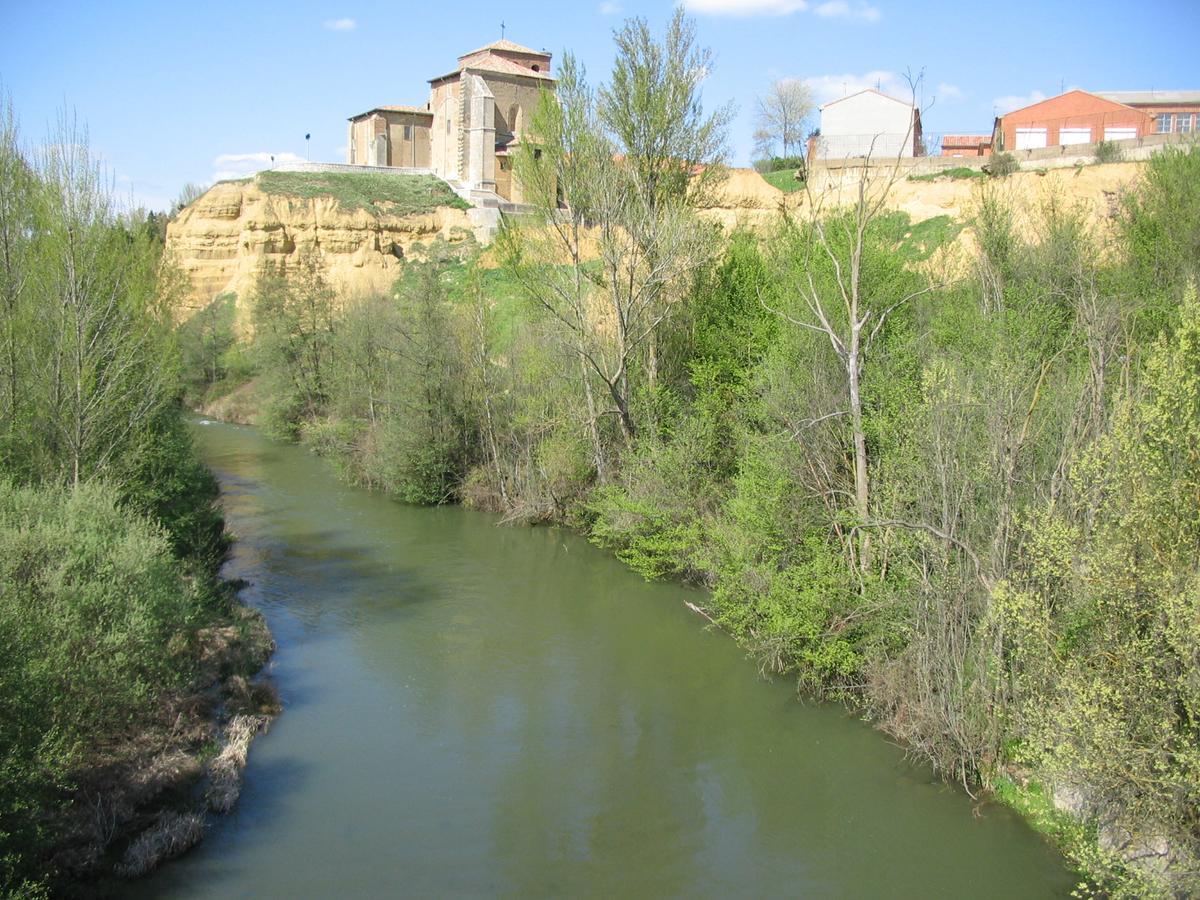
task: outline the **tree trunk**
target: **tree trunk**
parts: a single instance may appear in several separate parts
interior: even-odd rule
[[[862,411],[860,379],[859,331],[856,327],[851,336],[850,348],[846,360],[848,375],[854,451],[855,509],[860,524],[869,520],[869,494],[868,463]],[[861,571],[868,572],[871,564],[870,536],[867,529],[859,529],[859,563]]]

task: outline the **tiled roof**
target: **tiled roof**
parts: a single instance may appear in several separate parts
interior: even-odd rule
[[[998,117],[1011,120],[1021,117],[1017,115],[1035,109],[1040,111],[1044,108],[1052,108],[1064,98],[1078,95],[1102,101],[1107,104],[1124,105],[1122,101],[1115,100],[1111,97],[1104,97],[1096,93],[1077,88],[1072,88],[1059,95],[1042,99],[1022,107],[1003,113]]]
[[[554,80],[548,73],[532,70],[513,61],[497,56],[487,56],[467,64],[462,68],[495,72],[530,77],[548,81]]]
[[[992,139],[992,134],[961,134],[959,135],[944,135],[942,139],[942,145],[974,145],[982,143],[990,143]]]
[[[385,105],[378,107],[379,110],[393,112],[399,112],[419,114],[432,116],[433,114],[426,106],[400,105]]]
[[[551,55],[544,51],[534,50],[505,39],[494,42],[465,54],[459,57],[460,60],[478,53],[489,50],[497,50],[539,56],[549,59]]]
[[[350,117],[351,121],[365,117],[377,112],[394,112],[428,116],[432,117],[433,113],[424,106],[394,105],[381,105],[354,116]]]
[[[490,72],[526,77],[552,83],[554,79],[547,73],[533,70],[508,59],[487,53],[483,53],[472,59],[463,56],[463,65],[454,71],[430,80],[432,82],[437,82],[457,76],[463,70]]]

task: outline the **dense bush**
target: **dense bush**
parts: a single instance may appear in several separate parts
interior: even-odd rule
[[[766,173],[789,170],[794,171],[803,171],[807,165],[804,156],[788,156],[786,157],[772,157],[758,161],[754,164],[754,168],[761,173]]]
[[[983,168],[990,175],[996,177],[1003,177],[1019,171],[1020,163],[1014,154],[1010,152],[1001,152],[993,155],[989,161]]]
[[[1095,147],[1095,154],[1096,162],[1100,164],[1119,162],[1124,159],[1124,151],[1116,142],[1103,140],[1098,142]]]
[[[0,642],[6,649],[0,656],[0,771],[0,842],[8,851],[0,866],[7,879],[22,874],[40,875],[36,864],[41,823],[48,820],[45,812],[63,800],[74,770],[103,755],[107,745],[158,714],[158,700],[186,683],[191,669],[188,651],[190,629],[213,614],[215,601],[193,581],[185,578],[166,531],[145,518],[130,514],[116,488],[98,483],[77,487],[18,487],[0,480]]]

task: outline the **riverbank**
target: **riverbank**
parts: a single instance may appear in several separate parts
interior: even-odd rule
[[[1196,453],[1200,404],[1192,378],[1200,317],[1186,253],[1170,266],[1163,254],[1190,245],[1196,215],[1177,215],[1177,197],[1197,208],[1200,153],[1156,155],[1100,221],[1088,209],[1012,196],[1003,179],[980,186],[970,222],[882,213],[844,228],[854,209],[784,227],[772,238],[713,236],[706,260],[669,285],[642,285],[643,270],[632,264],[628,281],[599,279],[583,257],[551,254],[537,228],[512,230],[501,271],[450,251],[407,266],[389,295],[339,299],[315,266],[290,282],[264,271],[254,295],[254,358],[266,433],[297,442],[332,460],[347,480],[417,504],[464,503],[513,521],[570,523],[648,580],[678,580],[709,589],[698,604],[770,672],[795,680],[806,696],[848,700],[910,752],[971,793],[993,789],[1005,772],[1018,771],[1086,823],[1094,848],[1067,841],[1064,849],[1099,891],[1148,895],[1200,890],[1200,783],[1193,768],[1200,703],[1197,692],[1196,535],[1177,524],[1196,521]],[[941,259],[968,225],[973,236],[957,268]],[[627,301],[647,317],[634,330],[621,323]],[[847,318],[841,302],[857,297],[870,304]],[[831,234],[857,235],[853,247],[830,247]]]
[[[649,583],[567,528],[497,528],[498,516],[453,506],[420,509],[345,483],[305,448],[272,442],[256,429],[214,423],[195,430],[201,454],[222,482],[224,511],[236,539],[226,571],[249,582],[244,599],[263,612],[278,643],[271,666],[287,711],[254,748],[240,805],[197,848],[130,888],[131,900],[214,900],[236,896],[387,896],[399,889],[410,896],[892,896],[968,896],[982,900],[1065,896],[1073,882],[1059,856],[1010,811],[990,803],[981,808],[834,703],[797,703],[789,679],[760,680],[755,663],[727,636],[702,627],[684,603],[703,599],[696,590],[672,583]]]
[[[211,815],[227,814],[236,803],[250,742],[267,728],[281,709],[275,688],[260,675],[275,646],[262,615],[233,598],[233,586],[229,586],[230,614],[197,631],[192,648],[197,673],[185,689],[161,698],[143,726],[95,749],[95,755],[70,776],[73,800],[43,824],[53,840],[48,852],[49,868],[57,874],[52,889],[60,896],[120,895],[122,881],[145,875],[170,858],[178,856],[203,839]]]

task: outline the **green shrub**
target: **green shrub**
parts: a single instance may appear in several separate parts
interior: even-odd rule
[[[92,758],[131,727],[154,716],[158,699],[187,683],[191,670],[186,657],[189,630],[206,616],[206,596],[183,575],[166,532],[146,519],[129,513],[115,488],[93,482],[73,489],[59,487],[21,488],[0,480],[0,647],[0,821],[0,843],[6,851],[0,859],[0,880],[9,884],[41,873],[29,868],[42,840],[46,812],[57,803],[75,767]]]
[[[1012,153],[1002,152],[992,156],[990,161],[983,168],[986,173],[994,177],[1003,177],[1019,171],[1020,167],[1019,161]]]
[[[1124,150],[1116,142],[1112,141],[1103,140],[1096,143],[1095,152],[1096,163],[1101,164],[1120,162],[1124,159]]]
[[[1123,193],[1120,223],[1136,279],[1134,293],[1163,295],[1165,309],[1150,331],[1151,336],[1165,323],[1187,284],[1200,276],[1200,143],[1186,147],[1170,145],[1152,156],[1143,169],[1137,189]]]
[[[807,166],[804,156],[796,155],[797,156],[772,157],[754,162],[754,168],[762,174],[780,171],[793,171],[802,170]]]
[[[115,465],[112,473],[125,503],[163,526],[176,556],[194,561],[207,571],[215,571],[225,554],[227,547],[223,516],[219,506],[219,486],[214,476],[200,461],[181,411],[177,406],[169,406],[160,411],[127,453]]]

